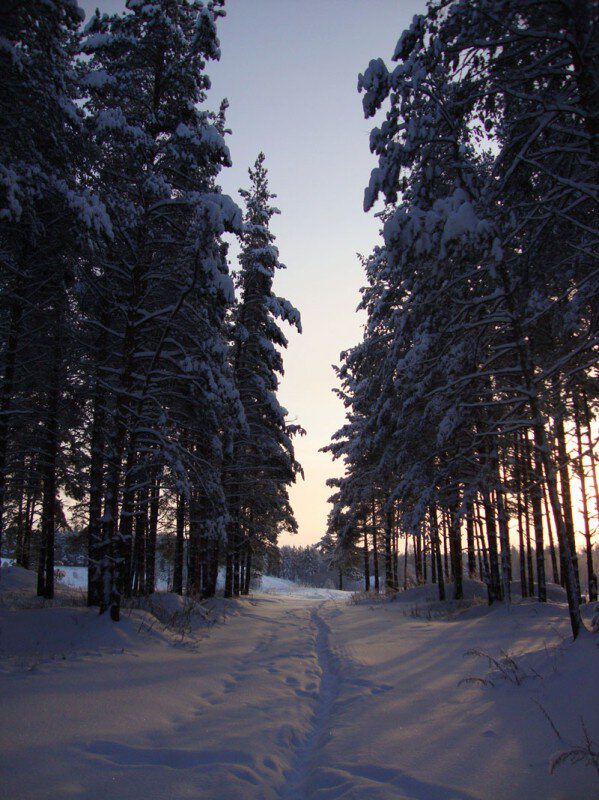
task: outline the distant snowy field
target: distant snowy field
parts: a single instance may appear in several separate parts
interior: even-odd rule
[[[85,569],[70,567],[53,603],[35,598],[35,573],[3,566],[0,581],[0,703],[2,708],[0,800],[283,800],[594,800],[599,794],[599,775],[590,762],[599,742],[598,637],[590,633],[570,644],[566,606],[559,601],[541,605],[532,601],[489,608],[479,583],[467,582],[465,603],[439,603],[431,586],[409,590],[390,602],[331,590],[297,586],[283,579],[264,578],[262,589],[243,599],[199,604],[165,591],[132,603],[118,625],[84,605]],[[561,755],[565,762],[550,775],[551,761]],[[585,608],[587,623],[594,609]]]
[[[299,585],[289,580],[265,575],[261,579],[260,591],[271,594],[281,594],[298,596],[315,599],[348,598],[348,592],[332,589],[323,589]],[[87,567],[58,566],[55,571],[58,581],[64,585],[76,589],[87,590]],[[166,581],[158,579],[157,584],[157,592],[166,591],[168,587]],[[2,567],[12,564],[11,560],[2,558]],[[224,584],[224,576],[219,574],[219,585],[221,589]]]
[[[351,593],[340,590],[302,586],[286,579],[266,575],[261,578],[260,591],[269,594],[278,594],[317,600],[334,599],[347,599]]]

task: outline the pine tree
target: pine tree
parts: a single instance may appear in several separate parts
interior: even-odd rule
[[[64,428],[69,384],[77,372],[65,362],[73,324],[72,288],[77,277],[77,261],[90,234],[109,230],[109,222],[100,201],[79,182],[86,158],[81,116],[72,99],[72,59],[82,12],[72,0],[10,4],[0,12],[3,36],[0,57],[0,247],[2,254],[2,286],[5,303],[2,314],[3,376],[0,397],[0,541],[11,446],[28,450],[11,454],[21,467],[17,480],[22,487],[32,482],[23,472],[27,465],[38,470],[42,502],[38,592],[53,597],[54,532],[59,511],[58,490]],[[22,436],[17,429],[25,425],[36,437]],[[18,413],[18,425],[13,425],[13,414]]]
[[[275,295],[272,288],[276,270],[283,268],[269,225],[273,215],[280,212],[269,203],[275,196],[269,192],[265,158],[262,152],[249,172],[251,189],[240,191],[246,207],[240,264],[237,280],[240,297],[235,313],[232,360],[234,376],[244,415],[244,429],[235,437],[225,474],[229,515],[226,561],[226,596],[239,595],[242,556],[250,556],[261,535],[275,544],[278,530],[296,530],[296,525],[286,489],[302,471],[294,456],[292,437],[302,431],[300,427],[287,421],[287,411],[279,404],[276,394],[284,366],[279,348],[286,348],[287,341],[275,319],[280,318],[302,331],[299,312],[287,301]]]
[[[218,527],[224,525],[224,498],[220,484],[221,432],[230,426],[229,410],[236,396],[226,358],[225,313],[234,296],[227,270],[226,251],[220,237],[224,230],[238,231],[241,220],[237,206],[220,192],[214,181],[221,167],[230,163],[221,117],[200,109],[210,84],[204,71],[206,59],[219,57],[216,21],[223,14],[221,2],[130,2],[124,15],[96,15],[87,26],[82,50],[91,58],[82,65],[81,86],[86,95],[87,124],[97,150],[93,181],[112,217],[113,238],[99,242],[87,275],[100,301],[87,323],[98,332],[97,353],[104,353],[97,372],[96,389],[105,393],[111,417],[109,425],[96,418],[100,441],[95,486],[104,483],[101,540],[94,543],[90,555],[100,569],[91,585],[100,586],[101,608],[110,608],[113,617],[118,618],[121,595],[132,591],[134,520],[147,516],[150,493],[164,467],[169,470],[165,480],[186,497],[200,495],[206,524]],[[138,538],[147,536],[150,528],[141,524]],[[98,531],[96,502],[92,530]]]

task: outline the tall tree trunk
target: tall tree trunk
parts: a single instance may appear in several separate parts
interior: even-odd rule
[[[10,325],[6,348],[2,386],[0,394],[0,552],[1,552],[3,536],[8,444],[11,417],[10,413],[13,399],[17,350],[20,334],[22,318],[22,304],[19,298],[12,304],[10,318]]]
[[[552,460],[544,426],[537,424],[534,428],[535,444],[540,456],[544,471],[556,528],[557,532],[561,559],[564,566],[565,576],[565,582],[573,639],[577,637],[583,625],[580,613],[579,600],[572,556],[569,546],[565,524],[561,511],[561,507],[557,487],[557,478]]]
[[[97,372],[96,374],[91,441],[88,541],[88,583],[87,606],[99,606],[101,602],[102,590],[101,559],[102,555],[102,504],[105,446],[106,398],[106,391]],[[98,357],[101,363],[106,359],[105,346]]]
[[[374,580],[374,586],[376,593],[380,591],[379,562],[376,520],[376,515],[375,500],[373,496],[372,503],[372,538],[373,558]]]
[[[494,591],[490,565],[490,561],[488,549],[485,543],[483,522],[479,503],[477,506],[477,512],[476,519],[478,531],[479,549],[481,556],[481,580],[483,580],[487,588],[489,604],[490,605],[497,599]]]
[[[421,533],[419,532],[412,537],[412,541],[414,560],[415,577],[417,585],[422,585],[422,564],[421,541]]]
[[[586,394],[583,389],[582,405],[584,413],[585,423],[588,445],[588,455],[591,467],[591,475],[594,489],[595,505],[596,518],[599,519],[599,485],[596,466],[596,461],[594,453],[591,423],[591,416]]]
[[[24,484],[25,460],[23,455],[20,460],[16,482],[16,493],[18,498],[18,502],[16,526],[17,530],[16,535],[15,560],[18,565],[22,565],[23,555],[23,545],[25,525],[24,500],[25,498],[25,488]]]
[[[146,569],[145,592],[150,595],[155,591],[156,575],[156,552],[158,521],[160,497],[160,490],[161,478],[158,474],[152,482],[151,488],[148,527],[148,537],[146,555]]]
[[[431,540],[433,552],[433,559],[436,560],[436,568],[438,585],[439,601],[445,601],[445,583],[443,573],[438,521],[437,516],[437,509],[432,505],[429,509],[431,532]]]
[[[394,586],[392,540],[393,534],[393,515],[391,510],[387,510],[385,517],[385,582],[387,590],[393,590]]]
[[[476,559],[474,539],[474,527],[473,502],[469,501],[466,506],[466,523],[467,539],[468,561],[468,575],[470,579],[476,578]]]
[[[57,489],[56,473],[58,449],[58,421],[62,368],[62,344],[64,317],[61,298],[56,302],[50,385],[45,420],[45,436],[46,442],[42,457],[42,493],[41,547],[44,554],[43,563],[43,577],[38,582],[38,595],[41,587],[44,598],[51,599],[54,595],[54,559]]]
[[[575,583],[575,590],[578,597],[580,594],[580,585],[578,559],[576,551],[574,523],[570,484],[570,478],[568,466],[569,457],[567,453],[563,420],[561,413],[557,413],[555,421],[555,431],[557,444],[559,465],[559,473],[562,503],[563,518],[569,551],[570,561],[573,567]]]
[[[461,521],[459,517],[457,504],[452,506],[450,513],[450,519],[449,540],[450,546],[451,568],[454,585],[454,599],[459,600],[463,599],[463,576],[462,561],[461,538]]]
[[[399,532],[397,524],[397,519],[395,519],[395,523],[392,527],[393,535],[393,550],[392,554],[393,558],[393,587],[395,591],[399,591]]]
[[[240,500],[235,496],[231,502],[229,511],[231,518],[227,533],[227,546],[225,560],[225,566],[226,570],[225,577],[225,586],[224,597],[229,598],[234,596],[235,551],[240,538],[239,534],[240,516]]]
[[[497,544],[497,533],[495,513],[489,494],[486,491],[483,495],[483,507],[484,507],[487,536],[491,584],[491,590],[494,600],[498,600],[502,599],[501,585]]]
[[[517,520],[519,551],[519,571],[521,587],[521,596],[524,598],[529,596],[527,581],[523,520],[524,516],[523,485],[523,460],[520,445],[520,441],[516,438],[515,447],[515,469],[516,483],[517,505]]]
[[[432,527],[432,523],[429,519],[429,539],[430,543],[431,563],[431,581],[433,584],[437,584],[437,561],[435,545],[433,538]]]
[[[530,490],[535,536],[535,545],[537,568],[537,595],[540,602],[546,602],[547,598],[545,569],[543,525],[541,498],[542,494],[541,486],[542,482],[542,467],[538,453],[534,452],[534,475],[531,454],[530,441],[526,435],[526,450],[528,483]]]
[[[214,597],[216,592],[218,573],[219,552],[220,546],[218,538],[213,537],[210,542],[209,578],[207,586],[207,597]]]
[[[502,486],[499,481],[496,490],[496,494],[499,528],[501,563],[501,574],[502,596],[504,602],[508,603],[511,601],[510,580],[510,554],[509,531],[508,515]]]
[[[241,575],[240,571],[241,563],[241,557],[243,544],[241,524],[238,524],[235,537],[233,569],[233,593],[235,597],[239,597],[241,590]]]
[[[527,567],[527,572],[529,592],[531,596],[534,595],[534,574],[532,548],[531,537],[531,524],[530,505],[528,501],[528,492],[525,496],[525,525],[526,545]]]
[[[135,523],[131,573],[132,575],[131,588],[134,594],[139,595],[146,595],[145,581],[146,567],[146,551],[148,519],[148,490],[147,486],[137,492],[137,508],[134,515]]]
[[[119,556],[116,568],[117,581],[120,595],[127,597],[131,596],[132,568],[133,532],[135,509],[135,497],[138,485],[147,483],[146,471],[140,472],[137,462],[136,434],[132,431],[129,439],[122,493],[118,541],[118,550]]]
[[[183,570],[184,548],[185,503],[185,496],[181,493],[177,493],[176,520],[176,534],[173,573],[173,592],[182,595],[183,591]]]
[[[584,531],[586,547],[587,583],[589,591],[589,600],[592,602],[596,600],[596,591],[593,590],[593,579],[594,571],[593,567],[592,548],[587,492],[586,479],[583,456],[583,448],[580,418],[580,414],[577,401],[574,398],[575,420],[575,425],[577,444],[577,470],[580,482],[583,511]]]
[[[549,504],[546,485],[543,482],[542,486],[542,490],[544,509],[546,519],[549,542],[549,546],[553,577],[553,582],[557,585],[563,585],[563,580],[560,574],[560,569],[558,562],[553,534]]]
[[[441,511],[442,528],[443,540],[443,551],[444,571],[445,581],[449,581],[450,575],[449,565],[448,546],[448,538],[447,533],[448,527],[447,520],[447,516],[445,512]]]
[[[25,569],[29,569],[31,565],[31,551],[33,527],[37,504],[39,499],[39,481],[37,473],[37,467],[33,462],[30,467],[30,472],[28,482],[25,515],[25,529],[24,533],[22,561],[21,566]]]
[[[364,575],[365,592],[370,592],[370,559],[368,543],[368,537],[367,530],[366,517],[364,514],[363,521],[363,553]]]
[[[187,595],[201,596],[201,521],[199,507],[199,499],[195,490],[191,495],[189,501],[188,555],[187,566]]]
[[[251,578],[252,564],[252,548],[250,543],[248,542],[246,546],[245,569],[245,580],[244,580],[242,593],[247,596],[250,591]]]

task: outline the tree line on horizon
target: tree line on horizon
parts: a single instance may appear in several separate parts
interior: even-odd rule
[[[89,566],[88,602],[118,620],[122,598],[154,591],[157,536],[162,529],[174,532],[174,590],[206,597],[214,594],[219,564],[226,568],[226,596],[248,593],[253,556],[276,544],[278,533],[297,529],[287,490],[302,471],[294,456],[293,437],[302,432],[276,398],[286,341],[279,319],[302,331],[299,311],[272,291],[275,272],[282,267],[269,225],[275,213],[263,153],[249,171],[249,188],[241,190],[244,211],[217,185],[219,171],[232,163],[226,141],[226,100],[217,112],[205,109],[210,82],[205,63],[220,57],[216,23],[224,14],[224,0],[129,0],[122,14],[95,13],[86,25],[75,0],[33,0],[0,8],[0,532],[10,530],[19,565],[38,568],[38,595],[54,596],[55,531],[73,521],[86,531]],[[240,242],[239,266],[231,273],[224,233],[235,234]]]
[[[579,610],[583,577],[591,599],[598,599],[593,547],[599,512],[596,446],[599,265],[599,28],[597,4],[584,0],[433,0],[398,40],[391,69],[378,57],[358,79],[366,117],[383,116],[370,135],[370,149],[379,159],[365,194],[365,212],[380,199],[381,242],[362,261],[366,277],[360,307],[368,315],[362,342],[342,354],[338,374],[347,420],[325,449],[346,465],[343,477],[328,481],[334,490],[325,546],[335,564],[351,563],[362,552],[365,576],[381,557],[385,587],[397,590],[400,536],[411,542],[417,580],[433,578],[442,599],[450,579],[455,599],[462,597],[462,575],[482,575],[492,600],[510,601],[511,579],[519,579],[521,595],[546,600],[545,551],[551,555],[551,578],[565,586],[574,638],[583,627]],[[576,530],[584,537],[584,552],[578,557]],[[511,558],[514,536],[520,558]]]

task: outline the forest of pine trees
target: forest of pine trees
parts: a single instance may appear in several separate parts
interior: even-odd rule
[[[286,341],[279,319],[302,331],[298,310],[272,290],[280,259],[269,224],[275,213],[263,153],[251,167],[241,209],[218,185],[219,172],[232,163],[226,140],[226,100],[217,111],[207,110],[207,62],[220,58],[217,25],[225,0],[128,0],[123,14],[96,14],[84,25],[75,0],[33,0],[0,9],[0,256],[2,267],[0,327],[0,540],[10,538],[18,565],[37,569],[39,596],[53,597],[56,533],[72,526],[83,532],[89,563],[88,602],[118,619],[122,598],[154,591],[157,536],[173,535],[173,589],[206,598],[214,595],[219,567],[225,567],[225,596],[248,593],[253,559],[274,553],[279,532],[297,529],[287,490],[302,471],[294,456],[293,437],[303,433],[276,399]],[[489,599],[509,601],[513,585],[521,595],[546,600],[548,580],[565,586],[574,636],[581,629],[580,598],[598,598],[593,543],[599,517],[596,444],[598,315],[599,59],[593,5],[583,0],[433,0],[398,41],[391,70],[378,57],[358,79],[365,115],[384,117],[370,135],[370,149],[378,159],[363,201],[367,212],[380,200],[381,242],[362,261],[366,276],[360,307],[367,318],[362,342],[342,354],[337,377],[348,420],[325,449],[345,464],[345,475],[329,482],[335,492],[322,552],[340,580],[361,570],[367,588],[396,590],[408,582],[408,553],[416,582],[432,580],[445,598],[448,582],[459,600],[465,574],[487,584]],[[239,238],[239,267],[231,270],[225,233]]]
[[[75,0],[30,0],[0,7],[0,245],[2,303],[0,307],[0,533],[9,532],[19,566],[37,568],[39,596],[53,598],[56,531],[75,524],[86,536],[89,567],[88,601],[118,620],[122,598],[155,590],[157,537],[166,531],[174,535],[174,591],[213,596],[219,564],[226,565],[226,595],[248,593],[252,555],[275,543],[279,531],[297,528],[286,489],[302,471],[294,456],[293,437],[302,429],[289,423],[276,395],[286,342],[277,318],[301,329],[299,312],[272,291],[275,270],[281,266],[268,221],[274,213],[262,153],[250,171],[250,189],[241,191],[245,212],[219,189],[218,174],[232,162],[226,142],[226,100],[217,112],[207,110],[207,61],[220,58],[216,26],[224,11],[224,0],[128,0],[123,14],[95,14],[84,26]],[[230,272],[225,233],[235,234],[241,242],[240,269]]]
[[[443,600],[451,581],[453,597],[462,598],[464,574],[486,582],[490,600],[509,600],[513,580],[520,594],[546,600],[548,580],[566,588],[573,635],[581,630],[580,602],[583,591],[598,599],[593,544],[599,513],[596,444],[598,315],[599,63],[596,6],[583,0],[537,2],[533,0],[433,0],[398,40],[390,70],[380,58],[372,60],[359,81],[366,118],[384,111],[384,119],[371,131],[370,149],[379,159],[365,194],[366,212],[380,199],[381,242],[363,262],[367,280],[360,306],[368,315],[362,342],[342,354],[338,373],[347,420],[327,449],[345,464],[344,477],[328,481],[335,490],[325,545],[340,566],[362,556],[366,588],[373,569],[375,588],[400,589],[399,564],[411,556],[417,581],[433,580]],[[547,575],[545,552],[552,565]]]

